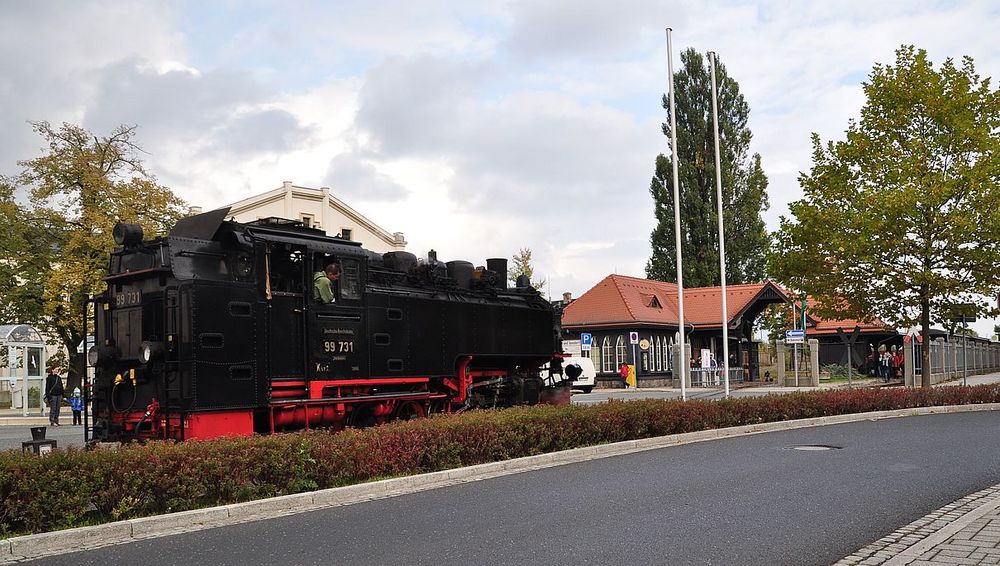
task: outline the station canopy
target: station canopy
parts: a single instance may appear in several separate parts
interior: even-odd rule
[[[0,325],[0,344],[11,346],[22,345],[44,345],[44,341],[39,331],[30,325],[21,324],[19,325]]]

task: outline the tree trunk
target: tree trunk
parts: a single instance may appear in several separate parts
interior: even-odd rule
[[[921,293],[925,296],[921,300],[921,335],[923,344],[921,351],[922,366],[921,373],[921,387],[926,388],[931,387],[930,337],[929,302],[925,293]]]
[[[86,353],[77,353],[75,347],[69,351],[69,365],[66,383],[66,391],[69,396],[75,387],[81,387],[82,392],[83,376],[86,376],[86,360],[87,358]]]

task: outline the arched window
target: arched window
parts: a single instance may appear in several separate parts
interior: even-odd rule
[[[653,371],[661,371],[662,367],[661,359],[660,354],[660,344],[658,336],[652,336]]]
[[[626,355],[626,351],[625,342],[622,336],[620,335],[616,339],[615,366],[620,367],[622,363],[625,363],[627,359]]]
[[[601,349],[603,354],[602,359],[602,372],[607,373],[614,371],[613,364],[613,352],[607,337],[603,337]]]
[[[673,361],[674,359],[674,338],[670,337],[667,341],[666,347],[666,351],[665,362],[667,371],[673,371],[674,365]]]
[[[664,337],[658,335],[655,340],[656,346],[656,367],[657,371],[664,371],[664,362],[665,348]]]

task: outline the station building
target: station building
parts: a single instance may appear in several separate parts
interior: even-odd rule
[[[395,251],[404,251],[407,243],[402,232],[389,232],[333,195],[328,187],[314,188],[295,185],[290,181],[284,181],[281,187],[230,204],[230,216],[241,222],[249,222],[263,218],[276,217],[301,221],[306,226],[321,229],[331,236],[338,236],[361,243],[364,248],[380,253]],[[191,213],[200,213],[201,209],[193,209]]]
[[[680,327],[676,284],[614,274],[608,276],[576,300],[568,301],[563,314],[564,349],[587,356],[580,342],[581,334],[590,334],[592,340],[589,355],[598,371],[598,384],[613,385],[620,383],[619,368],[623,362],[635,365],[639,386],[674,385],[674,353]],[[761,379],[757,345],[753,340],[753,330],[757,318],[770,304],[787,304],[792,302],[786,291],[771,281],[753,284],[727,285],[727,323],[731,367],[740,369],[746,380]],[[721,286],[684,289],[685,341],[690,344],[692,355],[696,357],[706,348],[719,361],[723,354],[722,339]],[[630,335],[633,331],[638,334],[638,345],[631,344]]]

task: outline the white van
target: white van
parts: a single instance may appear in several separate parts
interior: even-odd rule
[[[574,389],[579,389],[586,393],[590,393],[593,389],[596,383],[596,370],[592,360],[585,357],[569,357],[563,359],[563,371],[564,375],[568,375],[567,370],[568,366],[575,365],[580,370],[580,374],[572,383],[571,387]],[[547,382],[549,377],[547,364],[540,370],[540,377]]]

